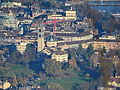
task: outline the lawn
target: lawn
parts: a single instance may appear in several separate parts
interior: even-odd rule
[[[6,67],[2,68],[0,68],[0,73],[1,71],[0,76],[3,76],[4,74],[4,77],[10,77],[14,75],[22,75],[31,74],[35,73],[31,70],[27,68],[22,65],[7,65]]]
[[[82,77],[80,74],[82,73],[75,72],[74,71],[75,75],[69,78],[63,79],[49,80],[45,80],[40,82],[40,84],[48,83],[52,82],[53,83],[58,83],[62,86],[63,86],[65,90],[71,90],[73,85],[76,84],[81,84],[79,83],[83,82],[87,80],[91,80],[88,78]]]

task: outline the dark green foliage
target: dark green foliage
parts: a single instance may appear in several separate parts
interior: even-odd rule
[[[9,53],[11,53],[15,51],[16,50],[17,50],[15,45],[14,44],[12,45],[8,45],[4,47],[7,47],[9,49]]]
[[[83,56],[84,60],[89,60],[89,56],[87,51],[85,50],[81,53],[83,53]]]
[[[82,45],[80,44],[79,43],[78,51],[82,51],[83,49]]]
[[[63,63],[62,69],[66,70],[70,68],[70,64],[68,63]]]
[[[93,44],[89,44],[88,48],[87,49],[88,56],[92,56],[90,55],[94,54],[94,49],[92,45]]]
[[[104,45],[103,47],[103,50],[102,51],[104,55],[106,53],[106,49]]]
[[[46,74],[48,75],[52,75],[61,71],[61,63],[53,59],[53,60],[50,59],[46,59],[43,64],[43,68]]]
[[[27,63],[27,62],[36,60],[37,58],[37,53],[34,45],[33,44],[29,44],[25,47],[27,47],[24,54],[22,60],[23,58],[23,62]]]
[[[16,50],[10,54],[11,61],[9,62],[16,63],[20,63],[21,61],[22,54],[18,51]]]

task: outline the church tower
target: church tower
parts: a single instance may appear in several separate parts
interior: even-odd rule
[[[44,41],[44,28],[39,28],[38,31],[38,50],[37,51],[39,52],[44,49],[45,44]]]

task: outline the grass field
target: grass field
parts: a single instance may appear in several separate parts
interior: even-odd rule
[[[59,83],[62,87],[64,87],[65,90],[71,90],[74,84],[80,84],[82,82],[90,80],[90,78],[85,78],[85,77],[83,77],[80,75],[81,73],[76,72],[76,75],[73,76],[69,78],[66,78],[67,79],[45,80],[40,82],[40,84],[44,84],[44,83]],[[74,72],[75,73],[75,72]]]
[[[1,71],[0,76],[9,77],[13,76],[14,75],[19,75],[32,74],[34,73],[32,70],[28,69],[25,67],[21,65],[7,65],[7,66],[3,68],[4,67],[0,68],[0,73]]]
[[[69,71],[75,74],[69,78],[62,79],[64,78],[60,79],[50,80],[47,79],[43,81],[38,82],[38,84],[55,83],[58,83],[59,84],[63,87],[64,87],[65,90],[71,90],[74,85],[76,84],[80,84],[82,82],[92,80],[89,78],[83,77],[81,72]],[[25,67],[21,65],[8,65],[4,68],[1,68],[0,66],[0,76],[4,75],[4,77],[12,77],[14,75],[19,75],[17,76],[21,75],[19,76],[29,74],[34,74],[34,71],[31,70],[26,68],[27,67]]]

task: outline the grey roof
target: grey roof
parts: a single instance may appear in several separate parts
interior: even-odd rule
[[[65,52],[67,51],[63,51],[59,49],[53,54],[58,55],[68,54]]]
[[[113,43],[118,41],[114,40],[97,40],[89,39],[91,40],[86,40],[76,41],[66,42],[62,42],[58,43],[58,46],[65,45],[66,43],[66,45],[79,44],[90,42],[95,42],[93,41],[98,42],[113,42]]]
[[[56,44],[59,46],[67,44],[66,45],[78,44],[85,43],[93,41],[93,39],[89,40],[85,40],[77,41],[66,42],[62,42]]]
[[[48,42],[52,42],[57,41],[57,38],[53,35],[51,35],[47,37],[46,40]]]
[[[81,33],[80,34],[78,33],[56,33],[56,36],[61,37],[79,37],[86,36],[92,34],[89,32],[85,32]]]

